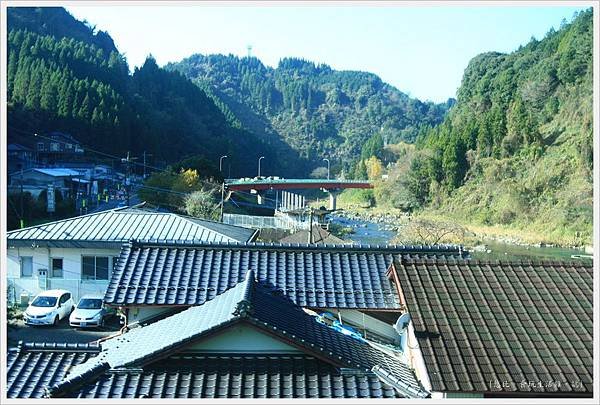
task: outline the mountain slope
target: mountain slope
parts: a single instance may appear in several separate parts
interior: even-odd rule
[[[293,149],[277,139],[264,140],[248,130],[230,125],[227,119],[209,96],[178,73],[159,68],[151,57],[143,66],[130,74],[125,58],[119,53],[109,35],[103,32],[95,33],[92,28],[78,21],[62,8],[8,8],[8,109],[9,139],[31,145],[34,141],[30,134],[58,130],[70,133],[88,147],[119,156],[130,150],[134,156],[146,152],[153,155],[154,162],[172,163],[194,155],[203,156],[216,165],[220,156],[226,154],[231,157],[232,175],[239,176],[250,175],[255,172],[256,158],[262,155],[269,156],[267,169],[287,175],[300,174],[304,164]]]
[[[304,157],[318,165],[325,156],[349,169],[351,161],[359,157],[363,143],[374,134],[381,131],[388,143],[400,140],[414,141],[420,127],[426,125],[435,125],[441,121],[452,100],[445,104],[424,103],[410,97],[384,82],[374,74],[354,71],[336,71],[325,65],[318,65],[301,59],[289,58],[282,59],[276,69],[265,66],[258,59],[251,57],[240,58],[230,55],[202,55],[196,54],[177,63],[169,64],[164,68],[181,72],[222,102],[221,106],[237,124],[265,137],[281,137]]]
[[[443,123],[424,134],[417,142],[420,150],[405,181],[398,184],[410,189],[415,199],[427,207],[428,212],[452,217],[466,223],[525,231],[529,238],[574,245],[592,242],[593,155],[592,76],[592,9],[577,14],[571,24],[564,24],[559,31],[552,30],[540,41],[535,40],[511,54],[487,53],[474,57],[465,71],[457,102]]]

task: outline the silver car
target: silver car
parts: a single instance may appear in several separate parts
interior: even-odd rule
[[[69,320],[70,326],[79,328],[96,327],[100,327],[104,326],[106,318],[114,312],[114,311],[107,309],[103,303],[102,297],[94,296],[84,296],[79,301],[75,309],[71,314]]]

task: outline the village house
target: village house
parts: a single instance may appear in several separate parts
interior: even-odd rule
[[[8,397],[35,398],[318,398],[425,398],[430,395],[421,385],[410,367],[387,347],[345,334],[320,322],[284,296],[273,294],[272,288],[257,280],[254,272],[250,269],[236,285],[218,294],[211,300],[155,322],[106,339],[99,346],[81,345],[22,345],[8,352]],[[62,366],[56,369],[58,360]]]
[[[72,135],[56,131],[55,131],[47,134],[42,137],[37,137],[35,148],[39,161],[48,164],[54,163],[56,160],[63,159],[67,159],[71,160],[83,156],[84,150],[80,143]]]
[[[34,151],[26,146],[16,143],[12,143],[7,145],[7,169],[8,173],[18,172],[17,171],[29,169],[35,165],[35,155]]]
[[[126,314],[128,323],[145,322],[162,314],[184,309],[189,306],[202,304],[239,282],[248,270],[255,270],[260,281],[266,283],[301,307],[330,314],[381,341],[392,343],[399,337],[392,326],[400,314],[402,306],[388,273],[393,261],[405,257],[431,258],[445,255],[459,257],[465,254],[459,246],[401,246],[383,247],[350,245],[340,246],[288,245],[255,243],[246,245],[232,244],[217,245],[209,243],[197,244],[132,241],[124,246],[108,286],[104,301],[109,305],[122,308]]]
[[[153,211],[142,206],[115,209],[53,222],[8,232],[7,237],[9,301],[23,303],[41,291],[48,289],[65,289],[71,291],[75,299],[85,294],[104,294],[122,244],[132,239],[165,240],[176,240],[184,242],[251,242],[256,237],[257,231],[170,213]]]
[[[488,398],[525,397],[593,397],[593,267],[591,262],[534,262],[530,261],[502,262],[450,260],[403,259],[395,262],[392,271],[401,300],[412,319],[409,327],[414,335],[429,381],[424,384],[432,393],[432,397],[452,397],[469,395]]]
[[[375,254],[356,247],[283,247],[252,245],[238,250],[227,247],[190,247],[176,243],[169,246],[156,244],[134,245],[123,250],[121,257],[131,262],[116,269],[106,297],[107,302],[166,305],[179,304],[178,313],[166,313],[145,325],[133,324],[97,345],[23,344],[8,351],[8,397],[28,398],[285,398],[299,397],[510,398],[592,398],[592,265],[581,263],[549,262],[482,262],[463,259],[457,251],[420,247],[374,248]],[[364,313],[388,312],[389,325],[398,336],[394,343],[383,342],[368,333],[354,333],[342,315],[337,324],[330,325],[321,314],[324,309],[355,310]],[[143,270],[133,278],[132,268]],[[194,267],[194,274],[179,270]]]
[[[69,196],[76,193],[79,190],[87,190],[87,186],[90,182],[84,178],[84,172],[66,168],[31,168],[26,170],[14,172],[10,174],[10,184],[8,188],[8,192],[18,192],[22,191],[31,193],[34,198],[37,198],[42,191],[51,187],[56,191],[60,191],[63,196]]]

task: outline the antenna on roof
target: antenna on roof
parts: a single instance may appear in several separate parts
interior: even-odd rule
[[[411,319],[410,314],[407,312],[400,316],[394,325],[394,329],[396,330],[399,335],[402,335],[407,328],[409,324]]]

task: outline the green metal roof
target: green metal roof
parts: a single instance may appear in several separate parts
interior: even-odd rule
[[[134,239],[155,240],[168,241],[172,240],[193,242],[247,242],[252,241],[256,232],[255,230],[169,213],[160,212],[136,207],[125,207],[66,219],[12,231],[7,234],[8,247],[42,246],[57,247],[119,247],[121,243]]]

